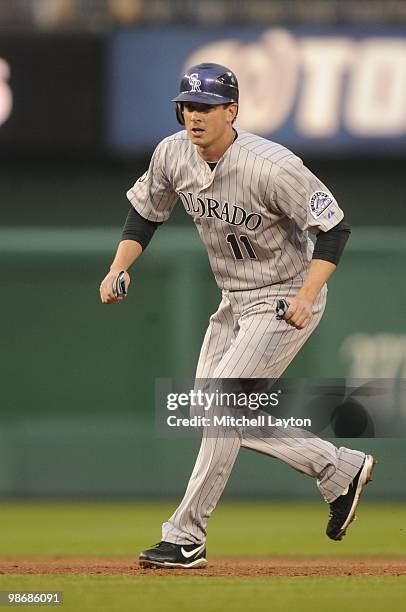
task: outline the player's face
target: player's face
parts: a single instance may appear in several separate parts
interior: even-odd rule
[[[190,140],[200,148],[204,149],[218,145],[221,145],[225,141],[229,146],[230,135],[232,133],[232,123],[236,113],[237,107],[236,103],[226,107],[223,105],[210,105],[190,102],[188,103],[183,103],[183,113],[186,129]]]

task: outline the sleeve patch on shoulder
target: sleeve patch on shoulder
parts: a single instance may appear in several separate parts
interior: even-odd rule
[[[331,194],[324,191],[317,191],[312,194],[309,204],[311,213],[316,219],[331,205],[335,201]]]

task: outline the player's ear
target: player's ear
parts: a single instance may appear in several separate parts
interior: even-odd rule
[[[231,123],[235,123],[234,122],[237,116],[238,110],[238,105],[237,103],[233,103],[227,106],[230,115]]]
[[[178,121],[181,125],[182,125],[186,124],[184,123],[183,106],[184,106],[183,103],[176,102],[176,117]]]

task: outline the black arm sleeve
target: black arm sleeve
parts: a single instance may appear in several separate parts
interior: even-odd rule
[[[349,225],[343,221],[342,221],[327,232],[319,232],[316,239],[314,250],[312,258],[317,259],[325,260],[337,265],[339,261],[347,241],[351,232],[351,229]]]
[[[131,205],[122,233],[122,240],[133,240],[142,245],[143,252],[148,245],[156,229],[162,223],[147,220],[143,217]]]

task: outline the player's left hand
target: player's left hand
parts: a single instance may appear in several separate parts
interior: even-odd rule
[[[308,325],[313,316],[312,309],[313,303],[310,299],[303,298],[298,295],[292,298],[289,298],[289,307],[283,318],[288,324],[298,329],[303,329]]]

